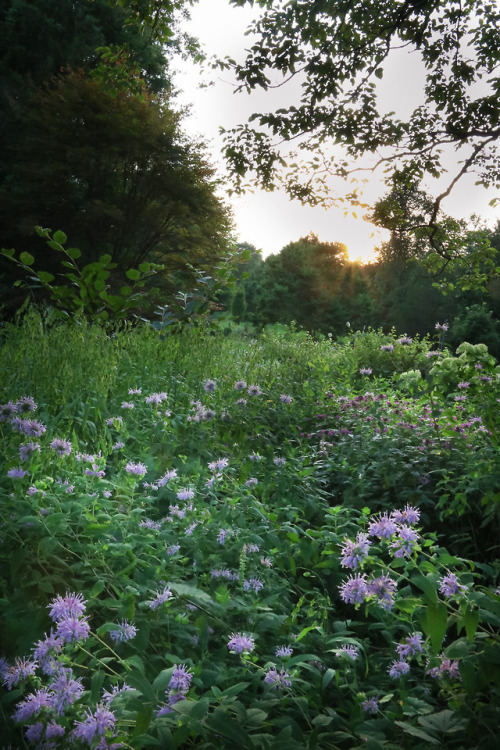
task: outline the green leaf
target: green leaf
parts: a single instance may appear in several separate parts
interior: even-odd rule
[[[67,255],[73,259],[77,259],[82,256],[81,255],[81,251],[77,248],[68,248],[66,251]]]
[[[134,281],[138,280],[140,277],[140,273],[138,270],[134,269],[130,269],[126,271],[126,277]]]
[[[109,254],[103,254],[103,255],[99,257],[99,262],[103,264],[107,264],[112,260],[112,256]]]
[[[439,602],[430,603],[425,607],[421,622],[423,630],[430,638],[433,649],[437,653],[441,648],[443,639],[446,632],[447,622],[447,609],[443,602]]]
[[[467,636],[468,640],[471,641],[473,640],[476,633],[479,622],[479,610],[468,607],[465,613],[463,618]]]
[[[41,271],[37,272],[38,277],[42,283],[45,283],[50,284],[55,278],[55,276],[48,272],[44,271]]]
[[[15,250],[12,248],[8,249],[2,248],[1,251],[2,254],[9,258],[13,258],[15,254]]]
[[[175,582],[168,582],[166,585],[174,592],[179,596],[185,596],[207,602],[212,602],[211,597],[205,592],[195,587],[190,585],[182,584]]]
[[[64,245],[67,240],[67,236],[63,231],[59,230],[53,234],[53,241],[61,245]]]
[[[215,710],[213,714],[206,719],[205,726],[217,735],[232,741],[239,747],[249,750],[253,750],[254,745],[249,735],[242,729],[240,725],[225,712],[221,710]]]
[[[29,253],[25,251],[22,251],[19,257],[21,263],[25,265],[30,266],[34,264],[35,258]]]
[[[143,273],[148,273],[151,267],[149,263],[145,262],[139,265],[139,271]]]
[[[413,582],[426,596],[427,601],[431,603],[437,602],[437,587],[436,583],[431,580],[427,577],[420,575],[416,575],[411,578],[411,582]]]
[[[406,722],[396,721],[395,720],[395,724],[403,729],[406,733],[419,738],[428,742],[434,745],[440,744],[439,740],[416,727]]]

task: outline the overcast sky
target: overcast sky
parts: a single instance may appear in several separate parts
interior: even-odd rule
[[[264,256],[278,252],[288,243],[313,232],[322,240],[347,244],[351,258],[369,258],[377,244],[387,238],[387,233],[362,220],[353,216],[351,210],[346,217],[344,207],[328,209],[307,207],[289,199],[284,193],[257,191],[252,194],[230,199],[236,224],[236,240],[250,243],[262,250]],[[227,128],[243,123],[251,112],[287,105],[287,87],[267,94],[236,95],[229,74],[205,71],[189,62],[177,64],[176,84],[181,91],[177,101],[192,108],[183,128],[194,135],[200,135],[210,143],[210,159],[224,168],[220,155],[221,142],[219,126]],[[191,20],[185,28],[199,39],[207,54],[242,58],[244,48],[249,46],[249,39],[243,34],[257,11],[249,7],[235,8],[230,6],[228,0],[200,0],[191,10]],[[402,50],[383,78],[381,93],[381,109],[411,112],[422,93],[423,73],[409,54]],[[487,206],[496,193],[474,186],[474,177],[469,177],[458,184],[451,196],[442,206],[446,212],[457,217],[467,217],[474,213],[481,215],[491,226],[500,215],[500,210]],[[387,191],[380,174],[370,175],[370,182],[363,190],[363,198],[370,204]],[[452,153],[449,165],[452,176],[456,165],[456,156]],[[350,186],[336,183],[339,190],[349,190]],[[200,88],[200,83],[214,82],[209,87]]]

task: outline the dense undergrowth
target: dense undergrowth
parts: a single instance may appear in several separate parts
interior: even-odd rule
[[[463,344],[456,353],[444,350],[438,328],[434,342],[368,330],[336,343],[284,328],[270,329],[255,340],[236,333],[226,336],[194,327],[163,337],[147,326],[110,330],[80,322],[50,321],[50,314],[30,311],[20,323],[2,329],[0,403],[1,621],[1,718],[3,747],[247,748],[257,750],[387,748],[420,750],[438,745],[455,750],[494,750],[500,721],[499,468],[498,439],[499,368],[484,346]]]

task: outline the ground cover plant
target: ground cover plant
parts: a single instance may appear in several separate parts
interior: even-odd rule
[[[1,717],[3,747],[52,748],[246,748],[255,750],[361,748],[496,748],[500,711],[500,626],[498,404],[500,397],[499,367],[483,346],[463,344],[457,353],[444,349],[439,326],[434,341],[413,341],[403,334],[368,331],[336,343],[284,328],[270,329],[256,339],[193,327],[166,336],[145,325],[110,329],[75,321],[53,321],[47,312],[28,311],[21,322],[2,329],[0,406]]]

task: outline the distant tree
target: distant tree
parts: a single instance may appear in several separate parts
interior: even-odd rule
[[[293,80],[300,89],[296,100],[277,110],[252,114],[249,122],[226,134],[226,154],[238,187],[252,174],[255,182],[270,189],[281,182],[292,197],[311,203],[323,200],[328,175],[346,177],[360,168],[384,167],[389,180],[394,172],[405,172],[411,181],[420,182],[425,176],[438,177],[447,174],[444,153],[451,148],[457,152],[457,167],[443,191],[434,198],[432,211],[427,220],[427,239],[434,253],[447,263],[461,260],[468,238],[461,227],[440,218],[441,203],[464,174],[473,171],[479,183],[487,187],[500,183],[500,80],[498,76],[500,12],[499,4],[482,0],[353,0],[258,0],[264,11],[252,27],[254,38],[242,65],[228,59],[220,65],[232,67],[242,90],[281,88]],[[402,47],[421,61],[425,79],[423,90],[409,115],[389,112],[379,102],[379,80],[385,76],[386,65]],[[232,5],[254,4],[254,0],[231,0]],[[286,144],[292,144],[296,150],[287,156]],[[474,272],[473,262],[465,266]]]
[[[73,246],[81,249],[83,261],[92,261],[106,252],[123,267],[135,266],[146,260],[165,264],[167,273],[181,273],[185,283],[191,278],[190,266],[211,269],[227,250],[230,222],[227,209],[216,196],[213,170],[206,162],[200,145],[189,142],[182,134],[180,116],[173,111],[167,102],[144,93],[132,93],[130,83],[124,90],[109,88],[109,81],[90,78],[83,72],[71,72],[61,76],[48,87],[39,89],[23,110],[24,134],[23,141],[5,144],[12,163],[9,177],[0,187],[0,236],[3,246],[26,250],[42,261],[44,270],[53,271],[45,242],[34,233],[34,226],[39,225],[66,231]],[[12,270],[3,259],[2,270],[11,278]]]

